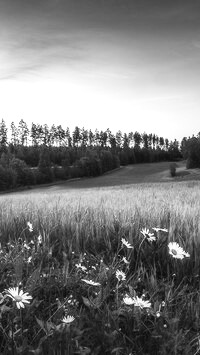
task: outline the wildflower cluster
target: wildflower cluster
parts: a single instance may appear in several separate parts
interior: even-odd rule
[[[22,347],[23,351],[40,352],[40,347],[42,343],[49,349],[57,346],[59,339],[66,339],[63,348],[69,348],[71,353],[79,353],[86,348],[89,355],[95,349],[96,343],[101,344],[101,339],[97,340],[97,334],[102,331],[100,338],[104,337],[107,348],[101,348],[99,353],[106,353],[107,349],[112,352],[117,347],[122,348],[125,353],[135,352],[142,345],[137,343],[137,338],[134,334],[141,334],[146,340],[147,328],[149,336],[148,341],[152,341],[151,332],[156,339],[163,335],[165,331],[169,332],[171,306],[173,299],[175,281],[173,275],[174,269],[180,262],[169,263],[171,274],[161,280],[158,275],[160,271],[159,248],[155,248],[163,234],[167,233],[167,229],[155,227],[151,230],[146,228],[141,229],[136,240],[122,236],[117,245],[118,249],[116,254],[111,254],[110,258],[85,252],[80,254],[66,248],[63,254],[59,252],[55,253],[56,247],[47,242],[45,234],[36,232],[31,223],[27,222],[26,230],[29,234],[29,239],[22,233],[18,242],[7,244],[5,248],[1,248],[1,270],[6,268],[6,278],[2,272],[1,278],[4,282],[5,287],[0,290],[0,314],[5,325],[5,338],[10,340],[10,349]],[[166,241],[166,246],[169,256],[166,256],[166,263],[172,258],[181,260],[191,256],[176,242],[170,242]],[[89,346],[85,339],[90,338],[89,329],[93,332],[94,345]],[[26,345],[29,339],[33,339],[26,350],[23,346],[23,340],[26,335]],[[151,254],[156,255],[151,266]],[[162,283],[163,292],[159,292],[159,288]],[[170,284],[165,281],[171,279]],[[17,320],[15,325],[13,319]],[[131,339],[130,343],[127,339]]]
[[[145,308],[149,308],[151,307],[151,303],[149,301],[143,300],[144,299],[137,297],[139,296],[134,297],[130,297],[127,295],[123,298],[123,302],[127,305],[134,305],[135,307],[139,307],[141,309]]]
[[[163,232],[166,233],[169,231],[165,228],[152,227],[153,232],[150,232],[150,230],[146,228],[144,228],[139,232],[143,235],[144,239],[145,240],[146,240],[151,243],[157,241],[159,236],[159,232]]]

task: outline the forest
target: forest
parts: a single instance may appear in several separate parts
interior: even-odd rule
[[[200,167],[200,134],[191,138],[184,137],[180,143],[176,139],[173,141],[163,137],[159,137],[153,133],[145,133],[134,132],[122,133],[119,129],[114,135],[109,128],[105,131],[87,129],[76,126],[71,133],[68,127],[65,129],[60,125],[53,125],[50,127],[46,124],[38,124],[32,123],[30,129],[25,121],[21,119],[17,126],[13,121],[8,128],[3,118],[0,123],[0,190],[4,190],[13,189],[20,186],[28,186],[53,182],[53,181],[84,177],[93,177],[98,176],[108,171],[124,165],[133,164],[167,161],[177,161],[181,159],[187,159],[187,168],[191,168]]]

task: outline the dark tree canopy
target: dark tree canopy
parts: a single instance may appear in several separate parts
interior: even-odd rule
[[[132,131],[123,133],[120,129],[114,134],[108,127],[105,131],[97,129],[94,131],[76,126],[71,133],[68,127],[64,128],[60,125],[53,124],[50,128],[47,124],[32,123],[30,129],[22,118],[17,126],[13,121],[9,130],[6,126],[5,122],[2,118],[0,125],[0,160],[1,174],[0,189],[4,189],[21,185],[38,184],[52,181],[56,179],[66,179],[85,176],[97,176],[107,171],[118,167],[122,165],[150,162],[169,161],[176,161],[186,154],[190,165],[198,165],[199,149],[199,138],[183,141],[180,149],[178,141],[174,140],[173,142],[163,137],[159,137],[154,133]],[[5,182],[7,178],[8,183]]]

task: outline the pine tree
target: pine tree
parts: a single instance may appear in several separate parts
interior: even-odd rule
[[[8,144],[7,137],[7,128],[4,120],[3,118],[0,124],[0,146],[1,150],[5,151],[4,150],[6,149],[7,142]]]
[[[15,125],[13,121],[11,124],[11,142],[15,148],[19,143],[18,132],[18,131],[17,127]]]
[[[28,139],[29,131],[28,127],[26,123],[23,119],[21,119],[18,126],[18,132],[19,142],[22,146],[27,145]]]

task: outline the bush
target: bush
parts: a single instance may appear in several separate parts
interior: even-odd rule
[[[171,163],[170,166],[170,171],[171,177],[175,177],[176,175],[176,170],[177,164],[175,163]]]
[[[101,167],[101,160],[94,156],[89,156],[87,157],[83,157],[78,161],[77,162],[77,166],[80,167],[81,170],[83,174],[83,176],[87,176],[88,177],[93,176],[93,177],[101,175],[102,170]]]
[[[16,186],[17,180],[17,174],[13,169],[9,168],[4,168],[4,167],[0,165],[0,190],[2,190],[2,191],[10,188],[14,188]]]
[[[37,169],[35,169],[34,172],[36,184],[41,184],[45,183],[45,175],[42,173]]]
[[[16,171],[15,171],[11,168],[10,167],[6,169],[7,173],[7,180],[8,184],[7,188],[15,188],[17,184],[17,175]]]
[[[49,150],[45,147],[41,150],[40,157],[38,167],[39,172],[43,174],[45,176],[44,183],[47,182],[52,182],[54,179],[54,174],[51,165]]]
[[[101,150],[100,156],[102,168],[102,173],[106,172],[107,171],[112,170],[114,166],[113,161],[113,156],[111,152],[109,151],[103,150],[102,152]]]
[[[62,167],[58,167],[60,166],[55,165],[53,169],[53,171],[55,179],[61,180],[65,180],[66,179],[68,175],[67,174],[67,169],[66,169]]]
[[[16,172],[17,176],[17,185],[26,185],[28,180],[28,183],[31,179],[30,174],[31,176],[30,170],[24,161],[21,160],[17,158],[13,158],[10,163],[10,168],[14,170]],[[32,176],[32,180],[33,182],[33,178]]]
[[[83,175],[80,167],[75,166],[71,166],[73,167],[70,167],[70,178],[76,178],[83,177]]]
[[[24,181],[24,185],[35,185],[36,183],[36,178],[34,172],[29,168],[28,167],[25,171]]]

